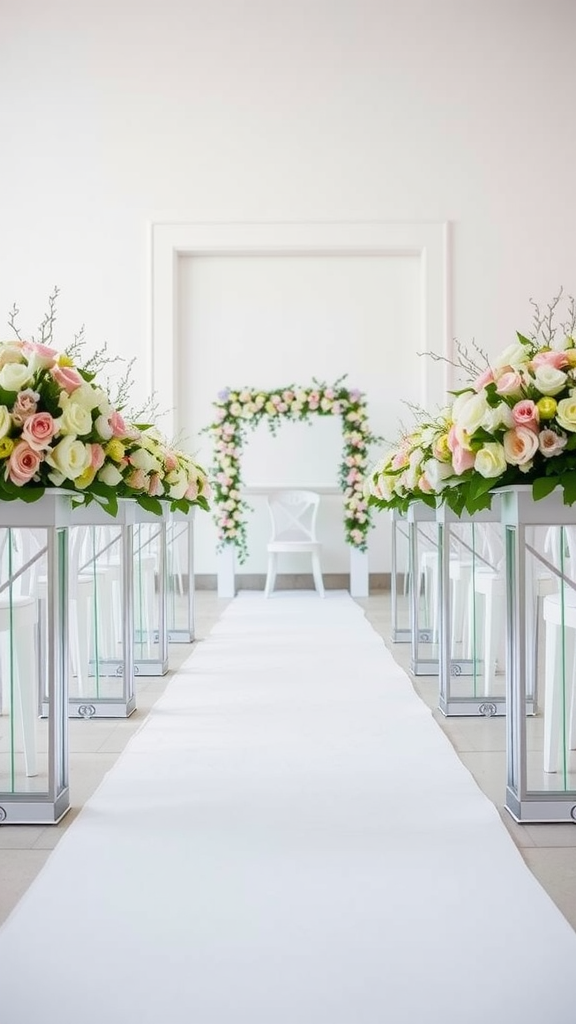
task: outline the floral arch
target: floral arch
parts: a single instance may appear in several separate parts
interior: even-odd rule
[[[218,533],[218,545],[220,550],[227,544],[233,545],[242,564],[247,555],[247,514],[249,507],[241,493],[241,457],[247,429],[253,429],[265,419],[270,430],[274,435],[282,420],[297,421],[307,420],[313,414],[323,416],[341,416],[343,429],[343,450],[339,470],[339,481],[344,497],[344,526],[346,543],[363,552],[367,547],[367,535],[370,528],[370,511],[363,491],[369,445],[381,439],[371,433],[368,423],[365,396],[359,389],[348,389],[341,378],[330,386],[313,379],[312,387],[305,388],[292,385],[268,391],[247,387],[235,390],[227,388],[220,392],[215,403],[215,419],[206,429],[213,437],[213,502]]]

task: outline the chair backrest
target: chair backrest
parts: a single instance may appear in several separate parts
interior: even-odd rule
[[[283,490],[268,496],[268,505],[272,526],[271,542],[284,541],[295,542],[299,541],[312,542],[317,542],[316,533],[316,521],[320,498],[318,493],[306,490]]]

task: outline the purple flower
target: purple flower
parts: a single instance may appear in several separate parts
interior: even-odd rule
[[[228,387],[220,391],[219,390],[217,397],[220,402],[225,402],[229,399],[230,393],[230,389]]]

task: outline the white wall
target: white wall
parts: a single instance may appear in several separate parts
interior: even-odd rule
[[[1,131],[0,316],[17,300],[26,330],[36,327],[54,282],[61,286],[59,343],[64,344],[82,322],[94,347],[107,340],[111,351],[139,354],[135,377],[142,396],[149,390],[148,322],[149,268],[146,228],[151,220],[224,221],[451,221],[453,225],[453,335],[494,351],[530,324],[529,296],[545,302],[561,285],[574,292],[574,240],[576,236],[573,44],[576,26],[576,5],[570,0],[293,0],[117,0],[95,3],[78,0],[0,0],[0,127]]]
[[[211,439],[201,432],[214,418],[213,402],[223,386],[271,389],[283,386],[311,386],[313,378],[332,383],[346,373],[348,388],[359,388],[367,394],[371,430],[391,440],[396,436],[399,419],[411,422],[412,416],[401,398],[411,393],[415,402],[424,400],[420,390],[420,260],[416,257],[360,256],[220,256],[180,257],[177,286],[179,306],[176,413],[176,426],[203,464],[211,464]],[[319,523],[324,572],[348,572],[349,552],[344,541],[342,497],[339,490],[338,471],[342,455],[342,419],[312,416],[306,424],[283,423],[274,438],[263,422],[255,432],[248,431],[242,461],[242,476],[245,486],[335,488],[336,495],[322,498]],[[265,573],[269,524],[263,495],[250,494],[248,558],[243,571]],[[197,516],[197,572],[215,572],[216,529],[206,516]],[[381,572],[388,570],[388,517],[376,516],[376,530],[370,534],[370,571]],[[309,570],[309,560],[290,563],[286,557],[280,571]],[[371,451],[375,460],[382,444]]]

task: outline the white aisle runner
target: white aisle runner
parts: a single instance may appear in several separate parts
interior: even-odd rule
[[[233,601],[208,639],[201,642],[65,837],[0,933],[0,1018],[4,1024],[380,1024],[567,1024],[576,1020],[576,935],[525,866],[491,803],[484,797],[358,607],[347,594],[280,593],[269,601],[250,593]]]

